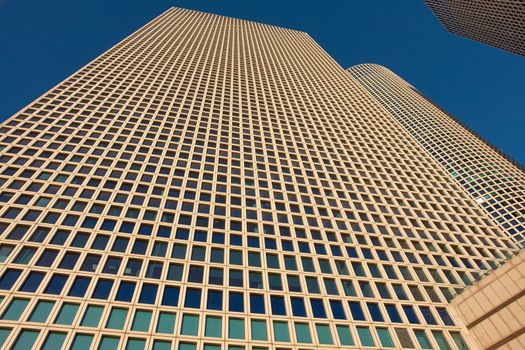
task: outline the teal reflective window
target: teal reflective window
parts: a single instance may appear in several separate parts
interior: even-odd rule
[[[374,347],[376,345],[375,344],[370,331],[368,327],[358,327],[360,326],[356,327],[359,338],[361,342],[362,346]]]
[[[222,321],[221,317],[209,316],[206,317],[205,328],[205,336],[210,337],[222,337]]]
[[[337,325],[339,326],[336,326],[337,332],[341,345],[354,345],[353,339],[350,331],[348,326],[341,325]]]
[[[127,340],[126,348],[124,349],[129,350],[145,350],[145,340],[141,339],[131,338]]]
[[[66,333],[53,332],[49,332],[47,336],[43,345],[40,350],[54,350],[61,349],[62,346],[66,337]]]
[[[389,332],[387,328],[376,328],[377,333],[382,347],[394,347],[394,344],[391,337]]]
[[[324,324],[316,324],[315,326],[319,341],[322,344],[333,344],[333,339],[330,330],[329,326]]]
[[[27,299],[19,299],[15,298],[17,299],[13,299],[6,310],[3,314],[1,318],[3,320],[11,320],[15,321],[19,320],[19,319],[30,301]]]
[[[4,344],[11,331],[11,329],[5,328],[0,328],[0,347]]]
[[[158,317],[158,321],[156,329],[156,332],[159,333],[173,334],[174,330],[175,320],[176,316],[174,313],[160,312]]]
[[[74,339],[72,344],[69,350],[81,350],[90,349],[92,341],[93,341],[93,337],[92,335],[84,334],[77,334]]]
[[[245,319],[230,318],[228,321],[228,334],[229,338],[236,339],[245,339],[244,320]]]
[[[308,324],[300,323],[295,323],[294,325],[297,341],[297,342],[302,343],[307,343],[311,344],[312,342],[310,331]]]
[[[221,350],[221,346],[219,345],[209,344],[205,344],[204,346],[204,350]]]
[[[152,312],[150,311],[140,310],[136,310],[131,329],[134,331],[140,331],[145,332],[149,331],[150,324],[151,322]]]
[[[289,333],[288,324],[287,322],[278,321],[274,321],[273,324],[273,329],[274,333],[275,341],[286,342],[290,342],[290,337]]]
[[[153,349],[151,350],[171,350],[171,347],[172,345],[170,341],[159,340],[155,340],[153,344]]]
[[[424,330],[416,330],[414,331],[417,340],[422,349],[432,349],[432,347],[426,335]]]
[[[28,330],[22,330],[19,334],[14,344],[11,348],[11,350],[25,350],[32,349],[33,346],[38,336],[39,332],[40,331]]]
[[[450,332],[451,335],[454,341],[454,342],[459,350],[469,350],[469,349],[459,332]]]
[[[78,304],[64,303],[61,308],[59,313],[54,322],[56,324],[70,325],[72,324],[78,310],[79,306]]]
[[[180,343],[178,347],[178,350],[196,350],[196,344],[190,343]]]
[[[46,322],[53,307],[55,303],[54,301],[39,300],[31,314],[28,321],[33,322],[37,322],[42,323]]]
[[[198,330],[199,316],[195,315],[191,315],[185,314],[183,317],[181,329],[181,334],[186,335],[198,335]]]
[[[449,350],[451,349],[444,335],[441,331],[432,331],[432,333],[438,345],[440,350]]]
[[[128,311],[127,309],[119,308],[113,308],[110,313],[110,315],[106,325],[106,328],[113,329],[123,329],[127,318]]]
[[[81,322],[81,326],[90,327],[98,327],[104,308],[102,306],[90,305],[89,305],[86,310]]]
[[[100,341],[98,348],[98,350],[118,350],[119,346],[120,338],[111,336],[103,336]]]
[[[268,339],[267,334],[267,328],[266,321],[264,320],[258,320],[252,319],[251,322],[251,334],[252,340],[266,340]]]

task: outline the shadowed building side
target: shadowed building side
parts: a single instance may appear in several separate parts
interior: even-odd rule
[[[522,0],[473,0],[469,1],[459,0],[425,0],[425,2],[448,31],[471,39],[480,42],[524,56],[525,56],[525,2]]]
[[[497,224],[519,243],[525,244],[525,173],[520,165],[482,139],[424,96],[420,92],[387,68],[374,64],[361,64],[347,70],[404,128],[475,200],[483,209],[487,211]]]

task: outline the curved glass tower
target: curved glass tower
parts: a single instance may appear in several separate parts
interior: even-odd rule
[[[56,349],[299,350],[360,348],[473,349],[467,328],[452,314],[449,302],[452,294],[504,258],[516,245],[457,183],[376,100],[305,33],[221,16],[172,8],[106,52],[0,125],[0,342],[5,350]]]
[[[482,139],[424,96],[416,89],[385,67],[373,64],[363,64],[352,67],[348,71],[391,115],[470,195],[493,219],[500,227],[518,242],[525,244],[525,173],[522,167]]]

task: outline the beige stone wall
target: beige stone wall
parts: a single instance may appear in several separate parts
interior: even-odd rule
[[[486,276],[478,282],[467,289],[452,301],[455,313],[462,320],[474,339],[478,342],[479,347],[483,349],[525,349],[525,249],[502,266]]]

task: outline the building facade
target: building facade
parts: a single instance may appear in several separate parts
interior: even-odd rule
[[[523,245],[525,241],[525,173],[520,165],[486,142],[424,96],[420,92],[387,68],[372,64],[363,64],[352,67],[348,71],[390,114],[435,160],[444,170],[450,174],[493,219],[507,234]]]
[[[525,56],[525,3],[520,0],[473,0],[469,1],[457,0],[425,0],[425,2],[448,31],[468,38],[524,56]]]
[[[173,8],[131,35],[0,125],[0,342],[5,350],[52,349],[304,350],[357,348],[476,349],[467,329],[453,314],[449,302],[454,293],[508,256],[517,245],[365,89],[342,68],[305,33],[220,16]]]
[[[468,287],[459,295],[454,298],[451,303],[456,316],[463,321],[479,348],[490,350],[498,349],[503,350],[525,349],[525,249],[521,251],[502,265],[490,272],[476,283]]]

